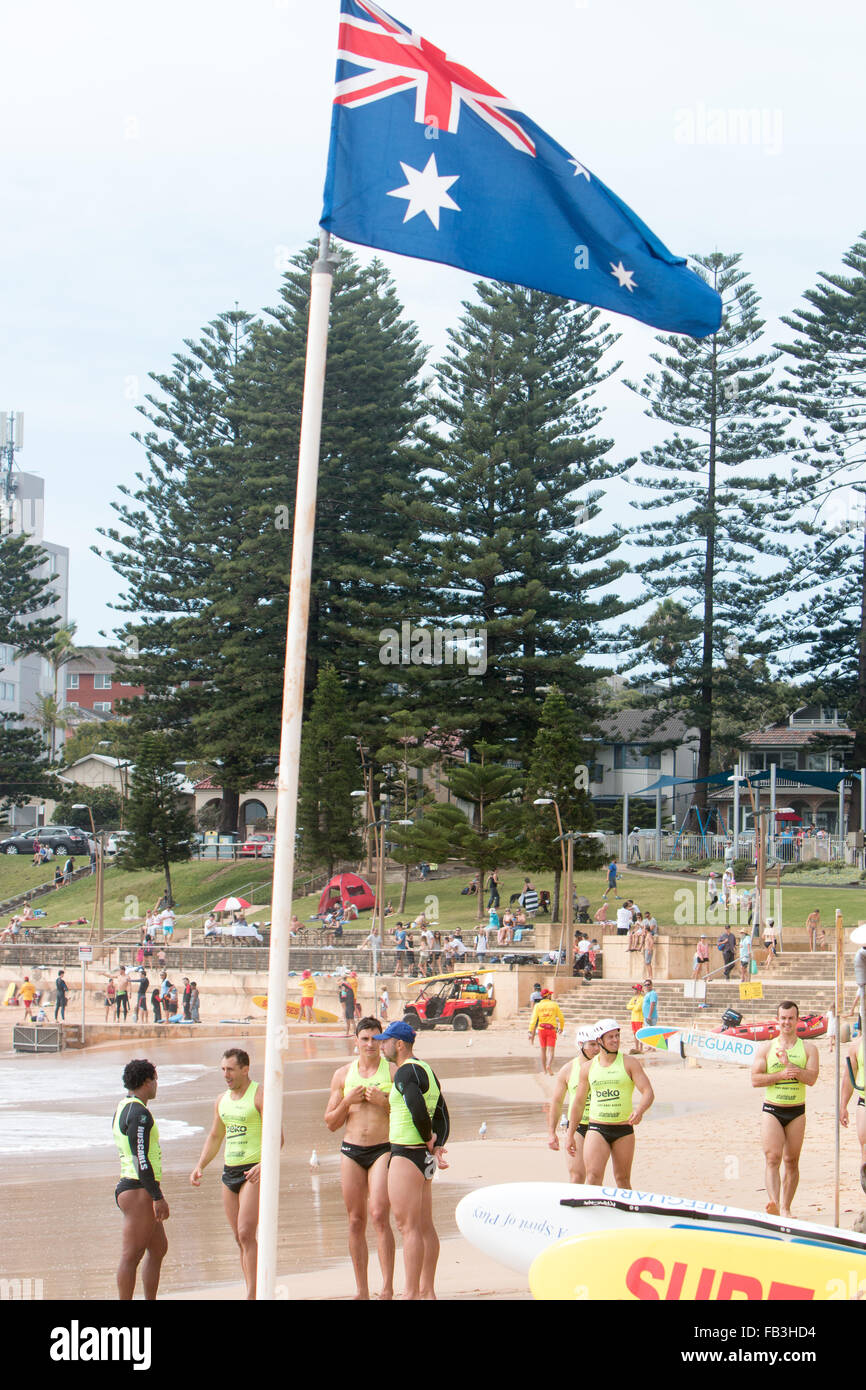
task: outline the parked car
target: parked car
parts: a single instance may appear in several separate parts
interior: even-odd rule
[[[10,855],[23,854],[33,855],[34,841],[37,840],[55,853],[90,856],[91,837],[78,827],[51,825],[30,830],[8,837],[0,841],[0,852]]]
[[[132,836],[130,831],[114,831],[107,837],[104,847],[104,851],[107,856],[112,856],[122,851],[127,845]]]
[[[273,834],[260,833],[251,836],[240,845],[240,857],[274,857],[274,838]]]

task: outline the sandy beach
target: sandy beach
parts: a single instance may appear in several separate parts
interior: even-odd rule
[[[501,1182],[566,1181],[564,1155],[547,1148],[545,1103],[553,1082],[538,1072],[538,1054],[520,1029],[495,1026],[482,1035],[435,1032],[420,1036],[417,1051],[437,1069],[452,1111],[453,1136],[448,1148],[449,1169],[435,1178],[434,1209],[443,1240],[438,1282],[439,1297],[457,1300],[528,1300],[526,1279],[483,1256],[457,1234],[453,1214],[459,1197],[478,1187]],[[711,1200],[763,1212],[766,1201],[763,1158],[759,1140],[761,1094],[750,1086],[747,1068],[711,1063],[698,1065],[652,1053],[644,1056],[657,1101],[639,1128],[632,1185],[655,1192]],[[298,1089],[286,1095],[287,1148],[296,1142],[281,1180],[289,1221],[298,1223],[292,1258],[279,1263],[278,1298],[289,1300],[352,1299],[355,1287],[345,1247],[345,1224],[339,1193],[338,1136],[329,1134],[320,1118],[327,1098],[327,1077],[349,1054],[345,1041],[331,1039],[306,1042],[297,1062]],[[196,1061],[208,1099],[180,1107],[185,1088],[176,1087],[154,1103],[157,1118],[180,1114],[198,1128],[165,1149],[165,1187],[172,1195],[173,1214],[160,1297],[175,1300],[233,1300],[243,1295],[234,1273],[233,1247],[217,1204],[216,1179],[196,1210],[196,1247],[179,1266],[178,1242],[186,1209],[195,1201],[188,1186],[189,1154],[197,1151],[209,1104],[219,1088],[214,1065],[225,1040],[208,1037],[205,1026],[193,1043],[164,1044],[165,1062]],[[827,1039],[820,1039],[821,1074],[809,1097],[807,1131],[794,1214],[803,1220],[834,1224],[834,1063]],[[101,1277],[83,1297],[109,1297],[117,1233],[111,1196],[115,1163],[108,1149],[81,1159],[100,1181],[89,1184],[88,1208],[80,1217],[90,1228],[97,1211],[105,1244]],[[853,1127],[842,1132],[840,1226],[850,1228],[866,1204],[859,1183],[859,1151]],[[17,1186],[6,1233],[15,1240],[33,1225],[25,1200],[30,1184],[48,1183],[53,1162],[47,1154],[29,1167],[28,1187]],[[103,1068],[138,1052],[125,1040],[54,1061],[68,1068]],[[311,1141],[321,1155],[321,1169],[313,1178],[307,1165]],[[78,1215],[67,1210],[63,1223],[74,1240]],[[26,1058],[5,1061],[15,1068],[51,1060]],[[371,1248],[371,1290],[378,1288],[378,1268]],[[303,1232],[318,1232],[304,1259]],[[158,1044],[148,1043],[147,1054],[162,1066]],[[0,1047],[9,1060],[9,1038],[4,1027]],[[573,1051],[560,1048],[558,1061],[569,1060]],[[485,1139],[477,1137],[482,1120],[488,1127]],[[44,1200],[34,1198],[35,1208],[44,1213]],[[16,1184],[23,1176],[13,1168],[11,1181]],[[397,1289],[403,1274],[398,1253]],[[253,1050],[254,1073],[262,1057]]]

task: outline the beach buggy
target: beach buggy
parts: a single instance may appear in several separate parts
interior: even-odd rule
[[[414,1000],[404,1006],[404,1021],[416,1030],[429,1029],[439,1025],[450,1026],[456,1031],[487,1028],[496,1007],[491,988],[481,984],[477,973],[457,972],[409,982],[413,986],[421,986]]]

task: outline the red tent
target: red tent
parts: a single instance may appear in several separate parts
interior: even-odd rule
[[[318,910],[320,915],[339,903],[346,909],[352,903],[358,911],[373,909],[375,901],[374,892],[359,875],[352,873],[335,874],[324,889],[319,901]]]

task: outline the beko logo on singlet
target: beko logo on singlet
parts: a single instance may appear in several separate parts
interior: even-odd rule
[[[50,1359],[60,1362],[89,1361],[110,1361],[132,1363],[134,1371],[147,1370],[151,1368],[151,1343],[152,1329],[148,1327],[110,1327],[80,1326],[78,1320],[73,1320],[68,1327],[54,1327],[51,1332]]]
[[[621,1094],[619,1088],[609,1089],[596,1088],[594,1092],[596,1100],[606,1100],[619,1099]]]

